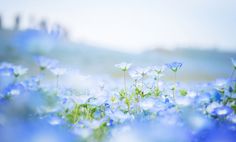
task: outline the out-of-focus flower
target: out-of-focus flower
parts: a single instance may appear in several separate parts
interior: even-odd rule
[[[56,76],[60,76],[65,74],[66,70],[66,68],[60,67],[54,67],[56,68],[52,68],[50,69],[52,73]]]
[[[208,104],[210,101],[210,94],[209,93],[206,93],[202,94],[196,97],[197,103],[201,105],[204,104]]]
[[[20,66],[13,66],[13,70],[15,78],[16,77],[21,76],[27,73],[28,69],[24,67]]]
[[[214,110],[217,108],[222,106],[222,105],[216,102],[212,102],[214,103],[209,104],[206,109],[206,110],[209,114],[213,114]]]
[[[138,75],[139,73],[139,76],[143,77],[142,78],[146,76],[150,70],[150,68],[149,67],[143,68],[139,67],[135,69],[137,73]]]
[[[10,76],[14,74],[14,70],[11,68],[0,68],[0,75],[3,76]]]
[[[215,86],[218,88],[224,88],[227,84],[228,83],[227,80],[223,79],[217,79],[215,82]]]
[[[11,96],[17,96],[23,94],[24,90],[24,86],[21,84],[14,84],[9,86],[3,91],[4,93],[4,95]]]
[[[40,56],[41,57],[36,58],[36,61],[40,67],[41,70],[49,69],[55,67],[58,63],[58,61],[44,57]]]
[[[131,63],[127,63],[123,62],[119,64],[116,64],[115,67],[116,67],[122,70],[122,71],[126,71],[130,69],[128,68],[130,68],[132,64]]]
[[[141,79],[143,77],[134,69],[130,71],[129,74],[132,79],[137,80]]]
[[[178,62],[173,62],[165,65],[174,72],[177,72],[179,68],[180,69],[182,67],[182,63]]]
[[[40,77],[38,76],[34,76],[36,77],[32,77],[28,79],[23,82],[24,86],[28,88],[30,90],[37,90],[40,84]]]
[[[192,101],[193,100],[189,97],[185,96],[181,96],[177,97],[175,101],[176,101],[176,105],[177,103],[180,107],[181,106],[185,107],[191,105]]]
[[[229,115],[228,119],[233,123],[236,124],[236,115],[234,113],[233,115]]]
[[[148,98],[143,100],[140,102],[140,107],[144,110],[149,110],[153,108],[155,104],[155,100],[152,98]]]
[[[233,58],[231,58],[231,61],[233,65],[234,69],[236,69],[236,60]]]
[[[10,63],[4,62],[2,64],[1,62],[0,68],[13,68],[14,65]]]
[[[218,107],[214,109],[213,114],[217,115],[218,116],[225,116],[231,114],[233,112],[232,108],[231,108],[228,106],[221,106],[223,107]]]
[[[166,67],[167,66],[154,66],[150,69],[153,71],[159,76],[160,75],[165,71]]]
[[[51,117],[50,117],[48,121],[50,123],[48,124],[55,125],[60,125],[62,123],[62,119],[58,117],[54,116],[53,116]]]

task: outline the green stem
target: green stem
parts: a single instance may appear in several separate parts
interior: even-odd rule
[[[174,75],[175,73],[175,84],[177,84],[177,73],[175,71]]]
[[[124,70],[123,74],[124,72],[123,77],[124,75],[124,90],[126,94],[126,89],[127,91],[126,86],[126,72]]]
[[[175,92],[176,94],[175,90],[176,92],[177,82],[177,74],[178,73],[174,72],[174,77],[175,83],[173,93],[173,98],[175,102]]]
[[[233,70],[230,77],[230,82],[232,80],[235,72],[235,69],[233,69]]]
[[[159,87],[159,83],[158,85],[160,78],[160,76],[158,74],[157,81],[157,87]]]

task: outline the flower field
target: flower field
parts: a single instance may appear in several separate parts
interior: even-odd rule
[[[116,72],[122,76],[120,78],[108,77],[100,78],[95,76],[85,75],[76,69],[64,65],[57,60],[42,56],[38,56],[31,59],[35,66],[20,65],[8,62],[1,62],[0,67],[0,141],[3,142],[80,142],[143,142],[235,142],[236,132],[236,84],[235,77],[236,63],[235,59],[231,59],[232,67],[232,74],[227,78],[223,78],[213,81],[190,84],[182,82],[178,74],[185,68],[185,64],[180,62],[172,62],[161,65],[141,67],[134,64],[122,62],[114,65]],[[165,80],[164,75],[169,71],[171,80]]]

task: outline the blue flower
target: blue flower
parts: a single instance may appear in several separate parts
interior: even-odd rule
[[[182,67],[182,63],[178,62],[173,62],[165,65],[173,71],[173,72],[177,72],[179,68],[180,69]]]
[[[211,97],[214,101],[219,102],[222,100],[222,96],[218,90],[214,90],[211,96]]]
[[[16,78],[17,77],[25,74],[28,70],[28,69],[19,65],[15,65],[8,63],[3,63],[0,65],[0,70],[1,68],[2,72],[5,72],[5,75],[12,75],[12,72]]]
[[[6,96],[18,96],[25,93],[23,93],[24,91],[24,86],[21,84],[14,84],[7,87],[7,88],[3,90],[3,94]]]
[[[0,68],[0,75],[3,76],[11,76],[15,73],[14,72],[13,68]]]
[[[222,107],[218,107],[214,109],[213,114],[217,115],[218,116],[226,116],[232,113],[233,111],[231,107],[227,106],[220,106]]]

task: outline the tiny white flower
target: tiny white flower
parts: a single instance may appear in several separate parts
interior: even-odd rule
[[[66,70],[65,68],[57,67],[50,69],[53,74],[57,76],[61,76],[61,75],[65,74]]]
[[[165,71],[166,67],[167,66],[153,66],[151,70],[155,72],[155,73],[159,75],[163,73]]]
[[[139,68],[141,67],[137,68],[136,67],[136,72],[141,76],[143,77],[147,75],[149,73],[150,69],[149,67],[145,68]]]
[[[55,67],[58,63],[58,61],[54,60],[44,57],[40,56],[42,57],[38,57],[36,60],[39,65],[41,70],[49,69]]]
[[[116,67],[122,70],[122,71],[126,71],[130,69],[128,68],[130,68],[132,64],[131,63],[127,63],[123,62],[119,64],[116,64],[115,67]]]

